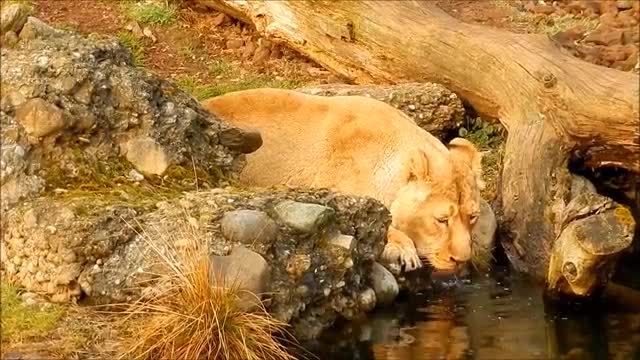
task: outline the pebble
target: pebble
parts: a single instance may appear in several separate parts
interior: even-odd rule
[[[375,292],[378,304],[384,306],[391,304],[395,299],[399,292],[399,286],[393,274],[377,261],[373,263],[371,277],[373,288]]]
[[[263,243],[270,244],[275,240],[278,231],[277,224],[265,213],[261,211],[243,209],[226,212],[220,222],[222,234],[228,240],[234,242],[239,242],[245,244],[250,244]]]
[[[325,206],[311,203],[302,203],[289,200],[285,200],[276,205],[274,209],[280,219],[288,226],[300,232],[307,233],[312,233],[317,231],[322,226],[328,222],[329,220],[335,213],[333,209]]]

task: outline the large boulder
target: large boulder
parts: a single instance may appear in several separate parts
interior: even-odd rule
[[[82,187],[86,190],[113,188],[121,184],[132,170],[152,180],[167,181],[198,178],[201,186],[215,186],[224,178],[233,176],[243,164],[243,132],[220,121],[201,108],[197,100],[180,90],[173,84],[134,66],[130,52],[113,38],[102,38],[97,35],[84,36],[51,28],[37,19],[29,17],[26,21],[7,20],[6,27],[18,32],[17,27],[24,26],[16,45],[1,48],[1,67],[2,91],[0,105],[0,118],[2,157],[0,163],[0,179],[3,211],[22,200],[30,199],[49,191]],[[3,13],[3,19],[14,13],[21,15],[17,6],[15,12]],[[244,147],[256,150],[254,145]]]
[[[297,90],[304,93],[323,96],[367,96],[386,103],[402,111],[421,127],[440,139],[444,139],[459,128],[463,123],[465,111],[462,101],[457,95],[442,85],[434,83],[404,83],[393,85],[363,85],[327,84],[301,88]]]
[[[159,252],[179,250],[186,237],[194,237],[207,246],[217,271],[242,272],[241,279],[251,291],[264,293],[267,309],[278,318],[292,324],[294,334],[301,339],[313,338],[339,318],[356,319],[376,306],[372,269],[385,244],[386,229],[390,222],[389,214],[382,204],[370,198],[361,198],[335,194],[326,190],[296,190],[290,189],[250,191],[230,188],[188,193],[179,198],[158,202],[149,207],[96,202],[95,196],[58,199],[44,197],[17,205],[3,217],[2,262],[8,279],[21,285],[28,291],[48,294],[50,300],[63,302],[85,295],[91,303],[125,302],[135,300],[145,294],[138,285],[153,279]],[[247,259],[240,261],[225,260],[226,256]],[[153,289],[153,282],[147,282],[147,289]]]

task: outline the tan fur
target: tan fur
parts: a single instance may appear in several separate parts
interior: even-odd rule
[[[235,92],[203,101],[203,106],[224,121],[240,128],[257,130],[262,134],[263,144],[256,152],[247,155],[247,165],[240,175],[240,182],[250,186],[285,186],[327,188],[344,193],[375,198],[390,209],[392,222],[383,256],[387,261],[398,261],[406,266],[404,270],[412,270],[421,266],[421,259],[426,260],[437,269],[453,269],[457,263],[470,260],[470,231],[480,208],[480,196],[477,181],[479,177],[479,154],[473,145],[462,139],[452,141],[455,150],[450,151],[442,142],[418,126],[402,112],[380,101],[361,96],[344,96],[326,97],[303,94],[295,91],[265,88]]]

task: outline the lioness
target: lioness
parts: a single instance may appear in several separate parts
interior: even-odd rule
[[[480,210],[481,169],[480,164],[481,155],[469,141],[459,138],[452,140],[448,148],[439,140],[415,124],[408,116],[384,102],[361,96],[340,96],[328,97],[309,95],[290,90],[263,88],[234,92],[201,101],[204,108],[224,121],[242,129],[260,131],[264,144],[255,152],[247,155],[247,164],[239,176],[242,184],[253,186],[285,185],[299,187],[327,188],[343,193],[372,197],[380,201],[390,210],[392,222],[388,232],[388,241],[382,256],[387,262],[398,262],[408,271],[418,269],[425,260],[438,270],[454,270],[457,265],[470,259],[470,232],[478,217]]]

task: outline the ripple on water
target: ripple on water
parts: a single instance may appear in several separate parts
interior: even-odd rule
[[[363,323],[347,325],[340,330],[332,330],[320,341],[313,344],[307,344],[309,349],[321,359],[334,360],[344,359],[409,360],[452,359],[640,359],[640,314],[609,311],[603,308],[598,309],[578,308],[571,311],[552,309],[544,303],[540,288],[528,282],[520,276],[497,271],[492,277],[476,276],[470,281],[460,281],[404,299],[391,308],[378,310]]]

